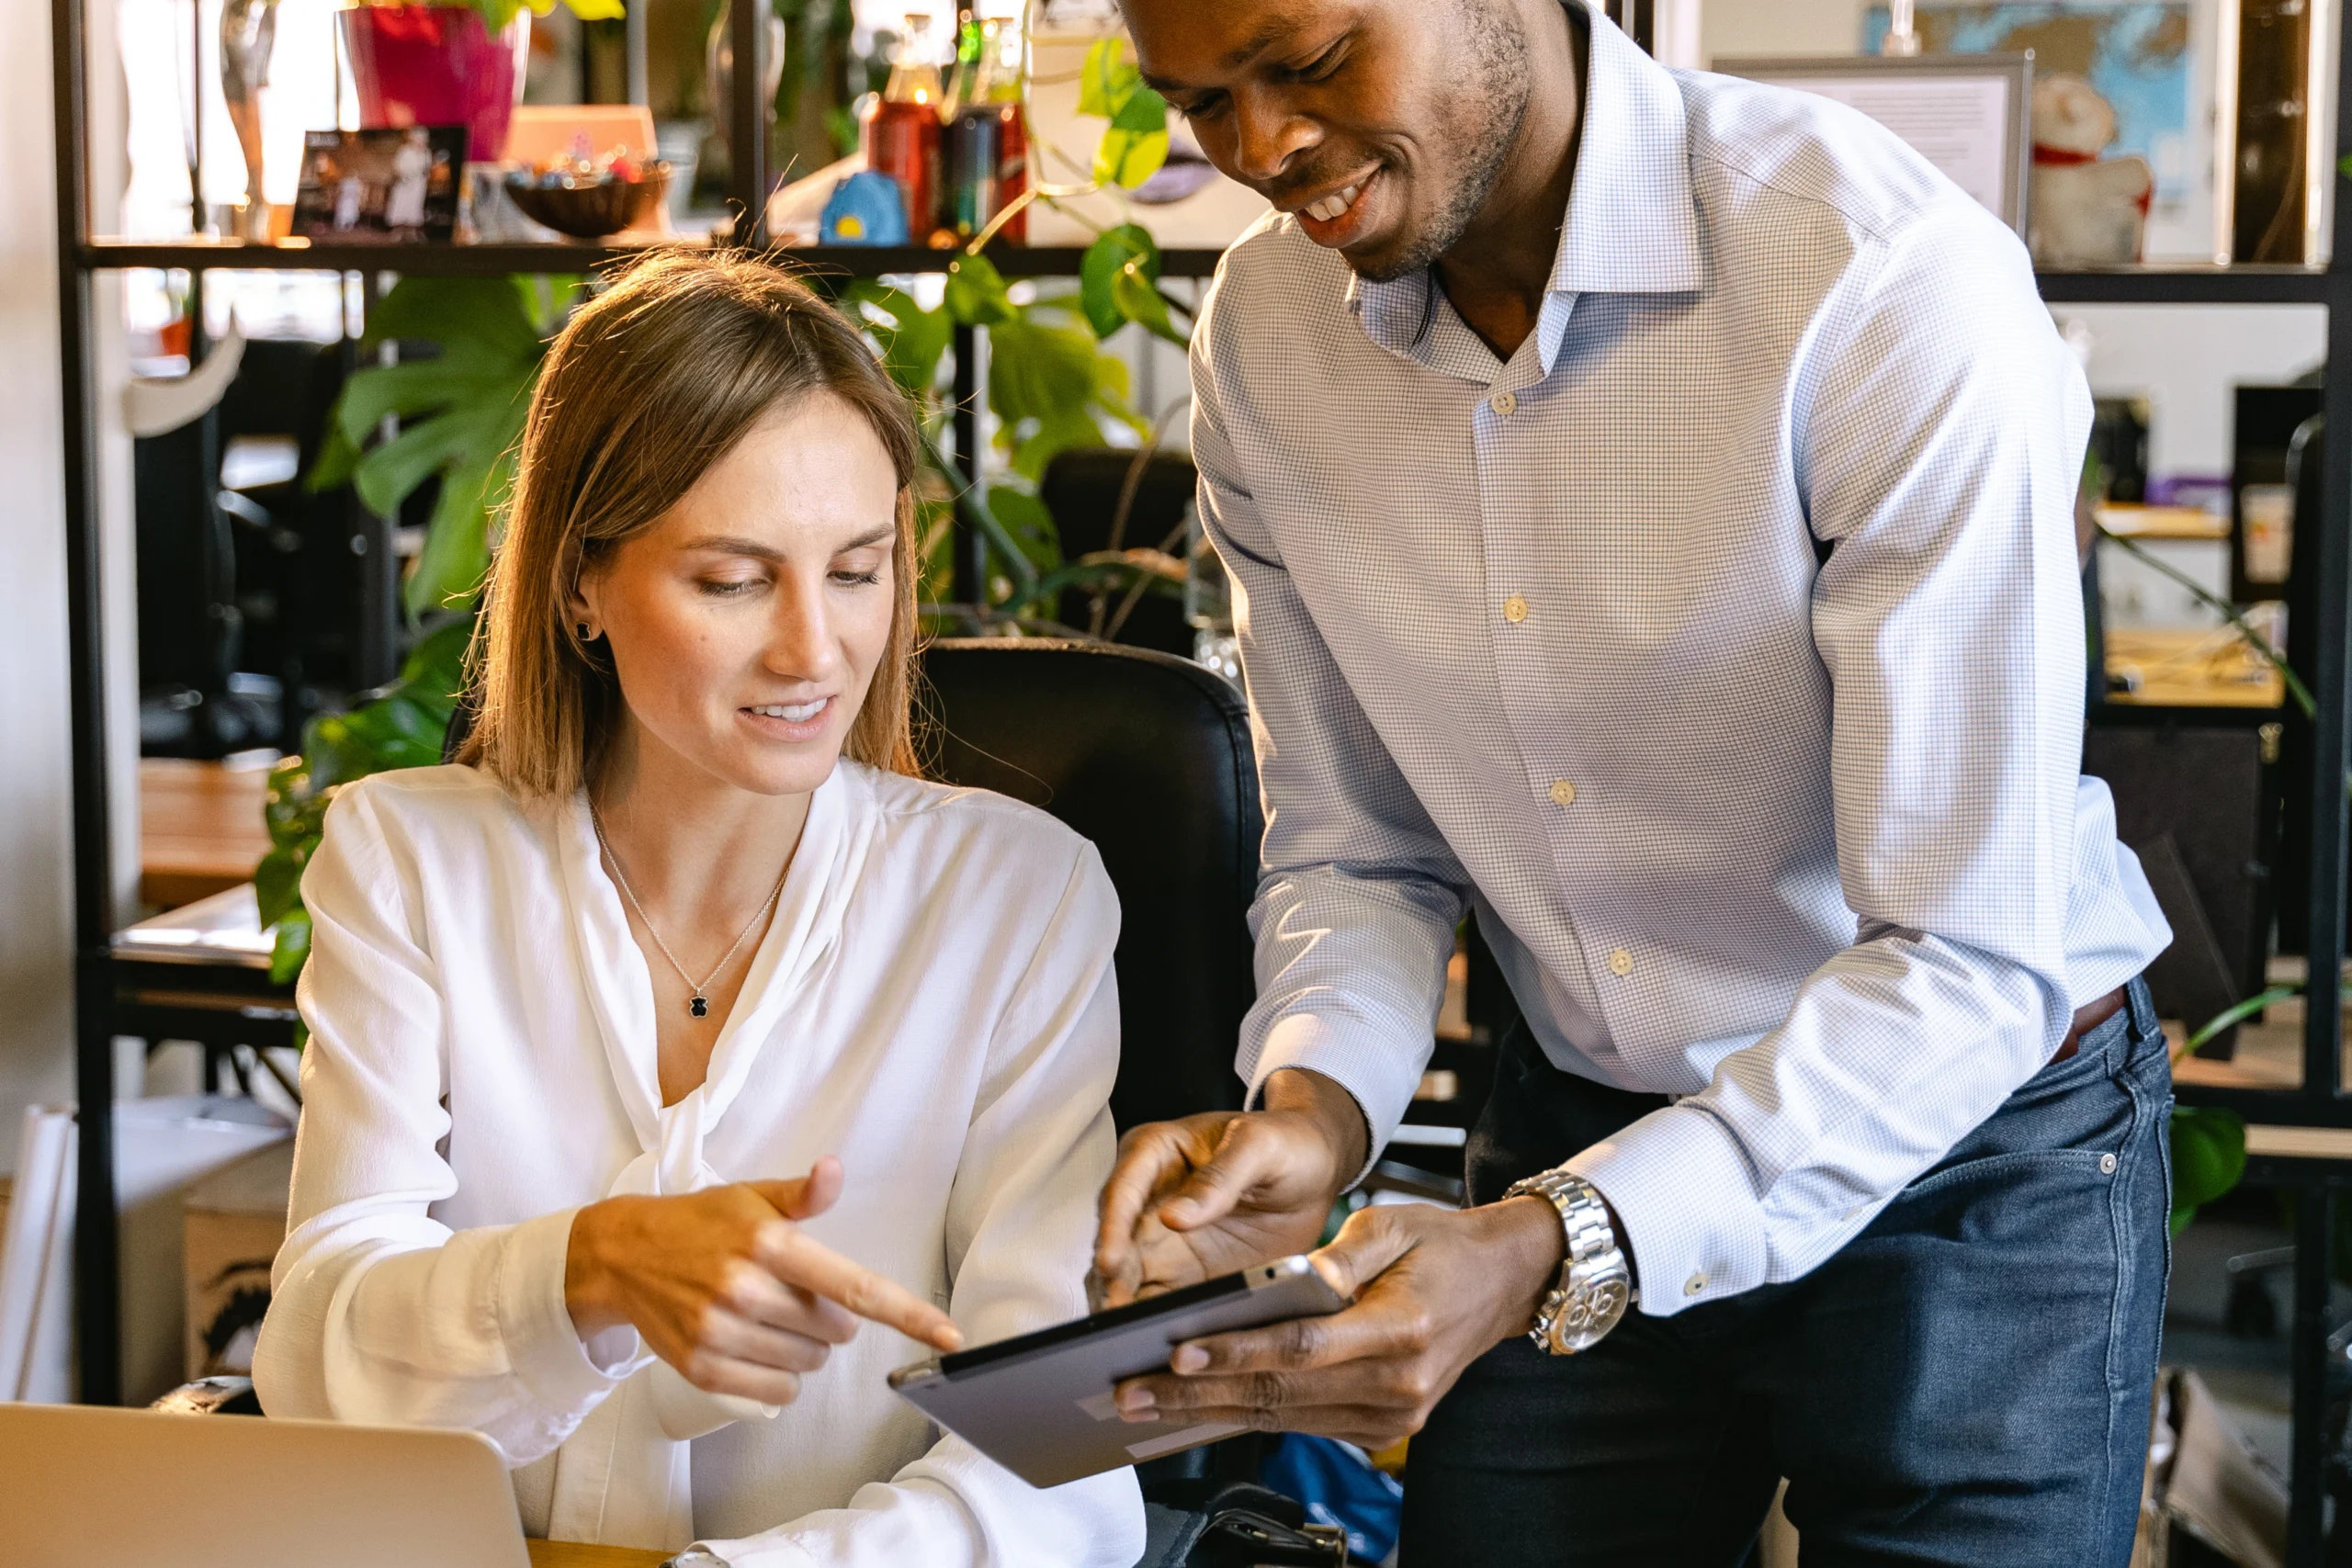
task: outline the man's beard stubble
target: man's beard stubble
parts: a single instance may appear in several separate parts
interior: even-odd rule
[[[1509,0],[1459,0],[1465,30],[1465,73],[1442,105],[1449,125],[1444,139],[1462,148],[1457,174],[1444,202],[1422,232],[1408,239],[1405,249],[1371,265],[1349,263],[1368,282],[1390,282],[1426,268],[1455,244],[1490,197],[1523,124],[1532,91],[1525,34]]]

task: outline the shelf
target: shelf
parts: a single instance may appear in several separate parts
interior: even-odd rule
[[[2087,707],[2086,723],[2091,728],[2258,728],[2264,725],[2282,722],[2290,715],[2281,706],[2176,705],[2123,702],[2109,698]]]
[[[2235,1111],[2250,1124],[2300,1127],[2352,1127],[2352,1097],[2307,1095],[2300,1085],[2290,1088],[2222,1087],[2182,1084],[2176,1087],[2175,1094],[2180,1104],[2224,1109]]]
[[[2037,281],[2044,300],[2052,303],[2223,304],[2237,303],[2327,303],[2332,287],[2330,271],[2321,267],[2180,265],[2037,272]]]
[[[153,241],[96,239],[81,246],[81,261],[86,268],[242,269],[388,272],[414,276],[471,276],[586,271],[640,253],[643,247],[590,243],[444,244],[312,244],[185,238]],[[926,247],[779,247],[766,254],[823,274],[860,277],[944,270],[954,253]],[[1077,276],[1083,251],[1076,247],[1029,247],[992,244],[985,254],[1009,277]],[[1188,248],[1162,253],[1164,276],[1204,278],[1212,275],[1222,252]]]
[[[487,276],[585,271],[638,254],[642,247],[595,243],[440,244],[313,244],[185,238],[148,241],[96,238],[82,246],[82,265],[96,271],[131,267],[380,271],[423,276]],[[2181,266],[2038,273],[2041,297],[2053,303],[2325,303],[2332,277],[2326,268]],[[942,270],[951,254],[924,247],[779,247],[769,254],[828,274],[862,277]],[[994,244],[986,253],[1006,276],[1075,276],[1083,253],[1079,247],[1026,247]],[[1223,253],[1213,249],[1170,249],[1162,253],[1163,276],[1208,277]]]

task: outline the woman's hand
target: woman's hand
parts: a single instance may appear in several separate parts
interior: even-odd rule
[[[803,1179],[745,1182],[676,1196],[613,1198],[582,1208],[573,1221],[566,1268],[566,1301],[575,1326],[583,1337],[625,1324],[635,1327],[651,1349],[698,1389],[781,1405],[796,1399],[802,1376],[824,1365],[831,1347],[853,1338],[860,1317],[879,1322],[944,1351],[961,1347],[962,1335],[946,1314],[898,1284],[814,1242],[797,1224],[830,1209],[842,1190],[842,1167],[828,1156]]]

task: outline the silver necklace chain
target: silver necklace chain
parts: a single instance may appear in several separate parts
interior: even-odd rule
[[[631,888],[623,865],[605,835],[599,814],[592,802],[590,806],[592,826],[600,846],[612,865],[617,886],[663,957],[691,988],[690,1013],[696,1018],[707,1017],[707,987],[725,972],[752,931],[760,927],[779,898],[790,868],[789,856],[774,889],[713,970],[702,982],[695,982],[663,941]]]

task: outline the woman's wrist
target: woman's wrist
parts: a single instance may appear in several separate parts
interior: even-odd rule
[[[612,1299],[609,1272],[605,1266],[603,1244],[616,1200],[607,1200],[583,1206],[574,1213],[567,1249],[564,1281],[565,1303],[576,1331],[583,1340],[605,1329],[624,1325],[628,1320]]]

